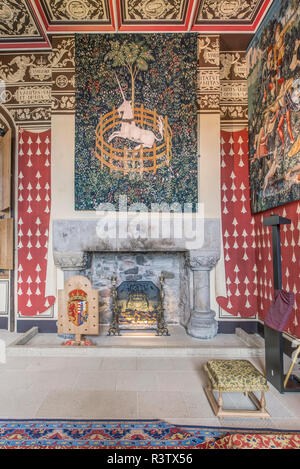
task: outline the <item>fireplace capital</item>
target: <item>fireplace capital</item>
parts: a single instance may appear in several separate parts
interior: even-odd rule
[[[55,265],[63,270],[68,271],[76,271],[83,270],[87,269],[90,265],[90,257],[91,259],[90,253],[81,251],[77,252],[71,251],[63,251],[65,252],[54,251],[53,253]]]
[[[220,258],[220,252],[218,251],[190,251],[187,256],[187,263],[191,270],[211,270],[217,263]]]

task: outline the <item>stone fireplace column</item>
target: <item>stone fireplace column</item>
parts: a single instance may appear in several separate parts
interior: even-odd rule
[[[214,318],[216,313],[210,309],[210,271],[216,264],[219,259],[219,253],[215,252],[210,254],[208,252],[198,253],[191,252],[188,258],[188,264],[193,273],[193,307],[188,325],[187,326],[187,331],[191,336],[202,339],[208,339],[212,338],[217,334],[218,324]]]

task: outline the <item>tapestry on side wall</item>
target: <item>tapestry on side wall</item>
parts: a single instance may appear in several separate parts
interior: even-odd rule
[[[249,72],[248,81],[249,102],[248,100],[249,124],[250,178],[252,212],[257,213],[290,202],[300,200],[300,8],[297,0],[275,0],[270,10],[250,45],[247,52]]]
[[[75,210],[97,210],[107,203],[113,204],[115,210],[119,209],[119,196],[127,196],[127,206],[138,203],[155,210],[152,204],[193,204],[194,208],[198,198],[197,189],[197,42],[196,35],[182,34],[133,34],[97,35],[77,34],[76,38],[75,55],[76,91],[75,156]]]

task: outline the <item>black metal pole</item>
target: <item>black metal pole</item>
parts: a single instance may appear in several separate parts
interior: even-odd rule
[[[265,325],[264,327],[265,349],[265,357],[266,375],[267,379],[280,393],[284,392],[283,354],[282,333],[271,328]],[[273,262],[273,280],[274,290],[282,290],[281,248],[280,235],[280,225],[285,224],[290,224],[292,220],[276,215],[272,215],[268,218],[264,219],[263,226],[272,226],[272,240]]]

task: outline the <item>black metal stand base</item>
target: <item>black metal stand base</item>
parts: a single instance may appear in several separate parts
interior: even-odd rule
[[[284,386],[283,357],[282,332],[273,329],[265,325],[264,328],[265,350],[265,358],[266,378],[280,393],[291,392],[300,392],[300,386],[294,382],[290,376],[289,381]],[[263,222],[264,226],[272,226],[272,242],[273,264],[273,284],[274,290],[282,290],[282,277],[281,254],[280,231],[280,225],[291,224],[291,220],[274,214],[267,218]]]

